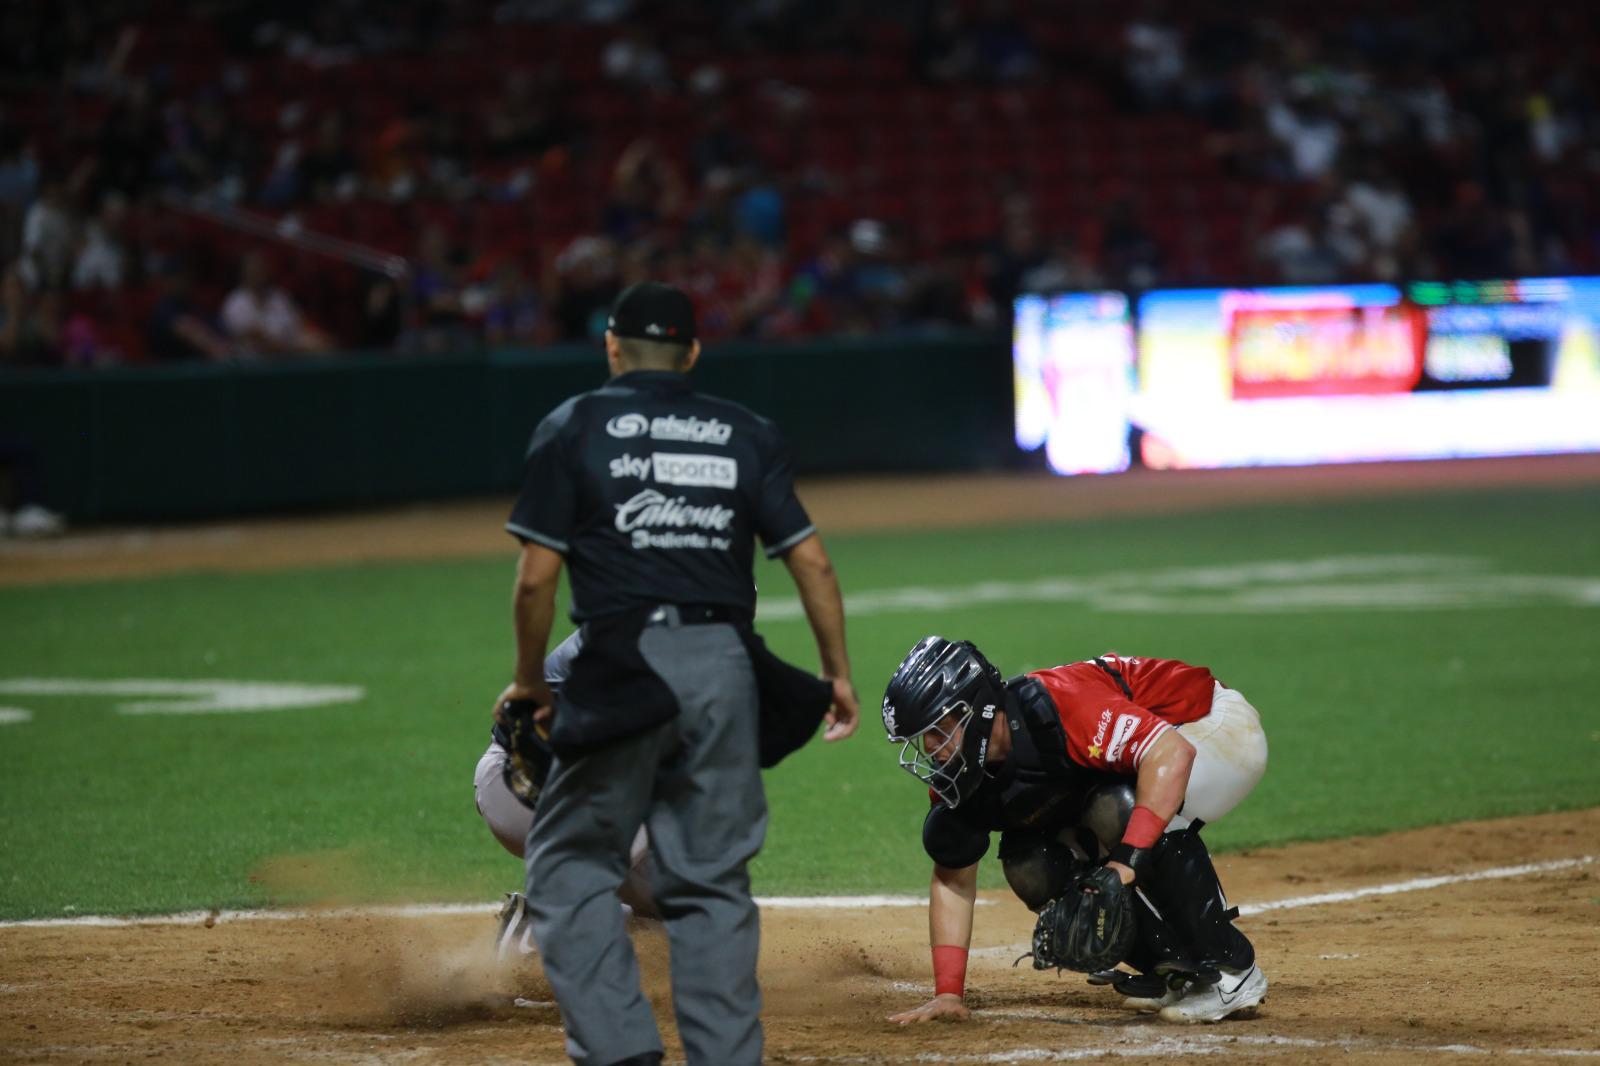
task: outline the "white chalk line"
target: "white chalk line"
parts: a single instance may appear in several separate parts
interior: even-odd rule
[[[1161,1056],[1210,1055],[1245,1049],[1295,1051],[1336,1049],[1347,1052],[1374,1051],[1416,1054],[1505,1055],[1600,1059],[1600,1049],[1542,1048],[1492,1048],[1469,1044],[1422,1045],[1366,1038],[1320,1039],[1268,1034],[1175,1032],[1146,1015],[1131,1017],[1127,1023],[1115,1025],[1089,1021],[1072,1015],[1070,1007],[1056,1010],[1033,1008],[983,1009],[975,1012],[985,1020],[1014,1021],[1046,1021],[1103,1036],[1103,1043],[1088,1046],[1056,1049],[1033,1047],[978,1053],[920,1053],[899,1058],[846,1056],[796,1056],[793,1061],[838,1064],[857,1063],[1006,1063],[1082,1061],[1110,1057],[1141,1058]],[[907,982],[894,982],[895,991],[930,992],[928,987],[901,987]]]
[[[898,1058],[849,1056],[795,1056],[789,1061],[836,1064],[901,1062],[912,1063],[964,1063],[991,1064],[1082,1061],[1104,1058],[1148,1058],[1160,1056],[1214,1055],[1247,1049],[1292,1052],[1327,1050],[1482,1056],[1499,1055],[1600,1059],[1600,1049],[1493,1048],[1464,1044],[1426,1045],[1353,1038],[1325,1040],[1268,1034],[1178,1034],[1145,1026],[1111,1026],[1074,1022],[1065,1018],[1050,1019],[1084,1027],[1086,1031],[1104,1033],[1108,1041],[1092,1046],[1055,1049],[1032,1047],[989,1052],[967,1053],[925,1052]],[[1035,1020],[1044,1012],[982,1011],[983,1018]]]
[[[126,715],[233,713],[286,710],[360,701],[366,694],[362,686],[292,683],[215,679],[146,679],[0,678],[0,694],[51,697],[74,696],[103,697],[172,697],[168,699],[144,699],[118,705],[118,713]]]
[[[1033,603],[1072,603],[1107,612],[1249,614],[1317,611],[1479,609],[1527,605],[1600,606],[1600,575],[1501,574],[1493,571],[1487,559],[1444,555],[1362,555],[1078,575],[1045,575],[1014,581],[991,580],[960,586],[914,586],[869,590],[845,596],[846,611],[852,617],[891,613],[920,613],[986,605]],[[803,619],[803,606],[794,598],[761,599],[757,621],[772,623]]]
[[[1512,866],[1459,874],[1420,878],[1394,884],[1246,905],[1240,907],[1241,916],[1247,916],[1277,910],[1347,901],[1374,896],[1381,896],[1435,888],[1451,884],[1516,877],[1571,868],[1595,862],[1595,856],[1581,856],[1574,858]]]
[[[296,910],[250,909],[182,912],[173,914],[127,917],[90,915],[56,918],[0,921],[0,928],[97,927],[123,927],[141,925],[180,925],[245,921],[273,921],[355,917],[414,918],[492,914],[498,910],[499,903],[427,903]],[[1457,883],[1515,877],[1588,865],[1596,861],[1596,856],[1587,856],[1416,879],[1397,883],[1240,906],[1241,915],[1342,902],[1368,897],[1429,889]],[[926,896],[866,895],[861,896],[818,896],[756,897],[758,907],[768,910],[793,909],[815,910],[866,909],[882,907],[925,907]],[[1006,955],[1028,950],[1029,944],[977,948],[970,953],[977,957]],[[990,901],[978,900],[980,906]]]
[[[0,928],[40,928],[74,926],[117,928],[142,925],[183,925],[248,921],[280,921],[319,918],[418,918],[496,914],[501,904],[479,903],[441,903],[375,905],[318,909],[247,909],[181,912],[172,914],[126,917],[91,915],[58,918],[0,921]],[[882,907],[926,907],[926,896],[866,895],[862,896],[756,897],[756,903],[763,909],[866,909]]]

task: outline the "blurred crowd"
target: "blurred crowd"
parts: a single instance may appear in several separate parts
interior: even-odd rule
[[[1174,108],[1202,118],[1209,133],[1204,147],[1232,177],[1261,187],[1250,254],[1261,279],[1314,284],[1342,279],[1473,278],[1594,271],[1600,258],[1600,204],[1593,192],[1600,177],[1600,98],[1593,72],[1596,18],[1585,5],[1547,5],[1536,12],[1504,10],[1489,20],[1476,5],[1446,4],[1341,7],[1332,25],[1303,25],[1221,9],[1203,20],[1179,23],[1176,6],[1147,4],[1125,29],[1121,100],[1137,115]]]
[[[434,353],[594,339],[614,293],[638,278],[666,279],[694,294],[709,339],[1001,329],[1017,292],[1083,288],[1516,276],[1600,269],[1600,98],[1593,73],[1594,19],[1583,7],[1344,1],[1311,13],[1300,5],[1072,4],[1073,11],[1005,0],[770,0],[684,4],[635,0],[326,0],[317,3],[211,0],[195,5],[67,0],[0,11],[0,53],[8,83],[0,130],[0,364],[14,366],[275,358],[347,349]],[[824,110],[822,86],[839,63],[880,63],[879,92],[963,101],[1079,86],[1121,130],[1193,130],[1191,139],[1150,149],[1199,161],[1173,194],[1187,212],[1170,227],[1152,215],[1138,168],[1098,187],[1069,223],[1042,205],[1024,156],[986,167],[979,146],[952,145],[979,168],[991,208],[897,212],[895,184],[869,199],[857,161],[813,152],[853,116]],[[390,58],[441,53],[459,68],[475,58],[450,43],[546,25],[581,26],[593,74],[575,77],[570,56],[532,56],[491,73],[485,98],[389,86],[402,105],[381,116],[365,115],[338,79]],[[585,93],[676,118],[670,130],[615,139]],[[325,232],[399,256],[391,270],[298,240]],[[1237,227],[1207,216],[1209,203],[1231,205]],[[162,29],[163,21],[197,29],[193,38]],[[269,219],[270,237],[236,220]]]

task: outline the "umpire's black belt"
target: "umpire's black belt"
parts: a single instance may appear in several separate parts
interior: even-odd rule
[[[681,626],[720,623],[750,623],[751,613],[741,608],[719,604],[668,604],[659,606],[652,611],[645,622],[646,626],[677,627]]]

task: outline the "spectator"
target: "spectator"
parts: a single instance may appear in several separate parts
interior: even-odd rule
[[[84,225],[72,272],[72,284],[75,289],[119,289],[127,278],[127,250],[123,240],[127,216],[127,203],[122,194],[112,191],[105,196],[97,213]]]
[[[731,110],[725,100],[714,102],[705,119],[702,130],[692,147],[691,154],[696,176],[703,180],[713,173],[739,172],[754,163],[754,154],[750,142],[735,124]]]
[[[9,368],[43,367],[61,364],[63,306],[60,292],[54,288],[31,292],[23,282],[21,269],[14,265],[6,270],[0,282],[0,365]]]
[[[419,148],[420,132],[415,121],[417,108],[411,115],[394,115],[382,125],[373,141],[366,172],[370,191],[375,198],[398,202],[408,201],[417,195],[422,185],[423,165]]]
[[[1288,153],[1292,175],[1302,180],[1313,180],[1327,175],[1335,166],[1343,141],[1342,128],[1323,102],[1310,94],[1301,94],[1293,98],[1273,103],[1267,110],[1268,129]]]
[[[433,222],[423,230],[412,266],[410,298],[415,315],[416,331],[409,340],[409,345],[430,352],[469,348],[475,343],[467,319],[463,296],[465,288],[463,254],[453,243],[445,226]]]
[[[406,345],[454,349],[520,329],[491,313],[496,300],[518,301],[483,265],[554,242],[538,291],[539,334],[588,337],[598,291],[668,271],[701,300],[708,329],[755,335],[874,329],[941,318],[956,275],[967,285],[964,313],[996,327],[1018,288],[1259,281],[1296,277],[1380,278],[1585,272],[1600,265],[1600,211],[1586,154],[1599,108],[1583,57],[1595,34],[1563,6],[1511,10],[1485,0],[1323,20],[1292,10],[1176,16],[1168,0],[1138,0],[1077,23],[1096,43],[1059,31],[1040,6],[1004,0],[915,0],[868,10],[839,0],[775,0],[715,5],[716,17],[628,0],[488,0],[488,6],[358,0],[314,9],[279,5],[265,19],[220,12],[226,62],[166,62],[162,17],[129,24],[124,5],[13,5],[0,48],[15,82],[0,115],[0,262],[18,262],[29,285],[91,287],[111,309],[146,305],[116,290],[139,281],[154,247],[227,260],[239,241],[220,227],[194,227],[155,204],[169,190],[279,208],[350,203],[350,209],[305,212],[301,224],[390,250],[410,240],[411,215],[391,205],[448,198],[462,207],[443,221],[444,258],[419,248],[410,281],[372,280],[344,317],[316,304],[346,344]],[[1109,166],[1117,186],[1148,191],[1162,243],[1128,211],[1076,226],[1084,245],[1046,244],[1037,219],[994,192],[1001,218],[990,246],[968,251],[963,271],[947,255],[911,260],[894,232],[872,253],[821,238],[828,228],[908,188],[954,214],[974,207],[965,152],[1006,151],[991,169],[1058,189]],[[533,60],[505,77],[467,127],[455,103],[481,91],[473,59],[498,53],[505,22],[556,23],[517,31]],[[171,322],[128,324],[101,312],[62,327],[69,360],[103,360],[101,338],[147,327],[171,340]],[[1105,87],[1136,105],[1092,151],[1052,148],[1056,124],[1083,129]],[[594,188],[594,147],[647,127],[662,139],[626,144],[606,191]],[[410,83],[396,96],[389,61],[371,57],[428,46],[459,58],[403,65]],[[1241,226],[1241,206],[1259,192],[1291,189],[1267,228]],[[484,197],[529,199],[515,232],[494,233]],[[568,99],[560,70],[587,71],[602,65],[592,109]],[[917,247],[972,228],[953,217],[906,239]],[[60,169],[61,179],[40,195],[39,158]],[[1038,79],[1042,92],[976,89]],[[211,357],[180,334],[167,348]],[[284,130],[279,144],[260,142],[263,125]],[[774,272],[787,296],[769,307]],[[1008,131],[982,128],[998,108]],[[337,102],[311,116],[307,100]],[[101,205],[82,221],[75,204]],[[904,92],[915,79],[939,88]]]
[[[1359,176],[1346,187],[1343,202],[1352,213],[1356,227],[1377,254],[1384,255],[1392,253],[1411,224],[1413,215],[1410,203],[1399,183],[1388,169],[1377,163],[1368,163],[1359,170]]]
[[[1124,34],[1123,72],[1138,102],[1146,109],[1164,106],[1173,101],[1185,72],[1185,56],[1181,31],[1164,17],[1164,13],[1155,4],[1147,4],[1143,14],[1128,24]]]
[[[854,286],[862,301],[866,317],[865,325],[872,330],[884,330],[898,327],[903,319],[903,308],[911,290],[904,263],[902,242],[892,228],[882,222],[871,219],[858,219],[850,226],[850,241],[856,257]]]
[[[542,339],[543,315],[537,295],[520,266],[512,261],[501,264],[494,272],[483,315],[485,338],[490,345],[532,344]]]
[[[420,150],[427,193],[435,197],[458,201],[469,198],[477,192],[478,183],[467,160],[467,150],[456,116],[444,111],[428,109],[417,116],[416,127],[420,140]]]
[[[400,289],[394,278],[379,274],[368,276],[363,283],[359,331],[355,339],[357,347],[367,351],[392,350],[401,336],[403,324]]]
[[[981,259],[982,269],[989,296],[996,307],[1004,309],[1007,315],[1014,298],[1021,289],[1022,277],[1043,265],[1047,257],[1043,239],[1034,221],[1031,205],[1020,199],[1013,199],[1008,205],[999,237]]]
[[[566,117],[568,110],[561,100],[562,92],[555,68],[537,75],[526,69],[514,70],[506,77],[502,96],[487,109],[484,126],[489,155],[497,159],[536,158],[551,150],[570,146],[573,133]]]
[[[202,359],[220,363],[235,357],[234,346],[210,316],[201,311],[195,303],[192,278],[186,266],[175,264],[157,272],[157,299],[150,315],[147,344],[151,357],[159,362],[197,362]]]
[[[318,203],[351,200],[359,189],[359,164],[348,146],[348,137],[342,113],[330,110],[319,119],[316,133],[311,146],[299,160],[296,187],[297,196],[303,201]]]
[[[4,212],[0,217],[8,226],[21,218],[26,208],[36,197],[40,174],[34,146],[23,134],[0,117],[0,211]]]
[[[1308,223],[1299,216],[1294,216],[1269,231],[1262,240],[1259,250],[1260,257],[1271,266],[1277,282],[1296,285],[1329,284],[1342,280],[1349,265],[1343,255],[1332,231],[1328,214],[1324,210]]]
[[[606,330],[608,310],[619,291],[617,245],[605,237],[589,235],[575,238],[555,259],[547,288],[550,294],[545,302],[552,308],[558,340],[591,342],[599,340]]]
[[[918,30],[912,54],[913,69],[919,79],[930,84],[947,84],[965,80],[975,75],[979,68],[975,37],[966,23],[960,5],[954,0],[937,0],[923,9],[924,15]]]
[[[71,268],[77,225],[69,204],[64,185],[58,177],[51,176],[42,181],[39,197],[26,212],[23,223],[20,261],[18,265],[23,282],[33,289],[51,288],[65,283]]]
[[[258,251],[247,254],[242,263],[240,284],[226,299],[222,308],[222,321],[238,352],[254,355],[292,355],[315,354],[329,350],[332,346],[328,338],[306,319],[288,293],[272,283],[270,267],[264,255]]]
[[[731,303],[731,326],[729,333],[735,336],[758,336],[764,334],[767,319],[779,305],[783,294],[784,272],[781,258],[768,246],[751,235],[741,234],[727,253],[724,277]]]
[[[113,365],[120,360],[120,353],[106,346],[103,342],[99,325],[85,307],[68,310],[62,325],[60,351],[62,364],[66,366],[89,368]]]
[[[790,283],[787,298],[787,312],[795,323],[794,332],[863,332],[867,327],[856,276],[856,254],[847,234],[842,231],[827,234],[816,254],[797,269]]]
[[[147,327],[147,349],[154,359],[165,362],[207,361],[220,362],[234,358],[236,352],[231,342],[212,319],[199,309],[192,293],[192,281],[187,267],[179,264],[168,266],[157,274],[159,294]]]
[[[785,215],[786,209],[784,196],[779,184],[770,174],[758,169],[751,172],[734,200],[732,214],[735,231],[770,249],[782,249],[786,233]]]
[[[1051,241],[1047,258],[1022,274],[1019,283],[1019,291],[1029,293],[1047,293],[1063,291],[1096,289],[1105,287],[1105,279],[1075,237],[1063,234]]]
[[[629,144],[618,159],[613,175],[610,200],[605,209],[604,227],[606,235],[621,245],[651,237],[657,229],[676,223],[684,207],[685,193],[684,184],[675,166],[662,155],[650,139],[640,138]]]
[[[1038,58],[1025,26],[1017,17],[1010,0],[984,0],[980,15],[974,27],[979,69],[989,80],[1003,84],[1023,82],[1030,79],[1038,72]]]
[[[673,89],[670,69],[666,56],[655,44],[648,32],[640,26],[630,26],[623,35],[606,46],[601,55],[602,70],[609,79],[631,88],[663,92]]]
[[[215,93],[205,93],[190,105],[175,102],[166,109],[168,154],[162,163],[174,185],[231,203],[245,199],[248,174],[253,168],[249,143],[241,134]],[[291,157],[298,154],[298,144],[285,147]]]
[[[684,227],[685,235],[691,243],[698,244],[703,239],[709,239],[715,247],[726,247],[731,243],[737,230],[736,199],[741,178],[731,169],[722,168],[707,174],[701,184],[701,195],[698,202],[689,214]]]

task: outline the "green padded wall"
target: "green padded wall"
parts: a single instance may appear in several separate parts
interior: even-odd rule
[[[605,362],[597,347],[500,351],[464,358],[352,357],[279,365],[185,366],[0,374],[0,455],[34,454],[48,504],[79,522],[124,519],[166,519],[373,504],[514,490],[526,441],[538,419],[565,398],[604,381]],[[743,403],[782,426],[801,474],[976,469],[1004,465],[1010,458],[1010,358],[1003,338],[975,337],[758,346],[729,344],[710,348],[692,375],[696,387]]]

